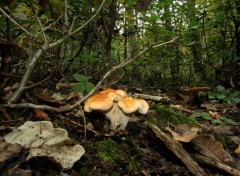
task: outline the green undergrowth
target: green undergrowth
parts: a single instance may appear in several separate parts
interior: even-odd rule
[[[140,163],[136,160],[134,154],[131,152],[132,148],[128,148],[130,147],[123,141],[119,140],[119,142],[113,141],[115,140],[108,138],[110,139],[105,139],[101,141],[93,142],[88,143],[86,147],[85,145],[86,150],[90,151],[97,154],[98,158],[98,162],[106,165],[111,166],[111,170],[108,171],[112,174],[110,176],[119,175],[121,171],[119,170],[126,170],[123,172],[128,172],[128,174],[133,175],[134,175],[139,172]],[[83,170],[85,169],[81,170],[81,174],[86,173],[87,173],[87,169]],[[101,175],[109,175],[109,174],[102,171]]]
[[[101,141],[97,143],[98,151],[99,158],[104,161],[108,161],[116,163],[123,162],[128,162],[129,164],[129,169],[132,170],[136,170],[139,164],[135,159],[128,154],[127,147],[122,145],[117,144],[116,142],[110,139],[106,139],[108,140]]]
[[[156,114],[151,117],[153,118],[150,118],[150,122],[151,122],[160,127],[168,126],[169,123],[176,125],[185,124],[191,124],[198,127],[199,123],[198,121],[183,114],[179,112],[175,112],[175,111],[169,108],[159,105],[155,105],[154,110],[155,108]]]

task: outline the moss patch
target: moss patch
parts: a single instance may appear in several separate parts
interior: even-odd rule
[[[185,115],[181,113],[178,113],[173,110],[169,108],[164,107],[159,105],[155,105],[156,114],[150,119],[150,121],[160,127],[166,126],[170,123],[175,125],[184,124],[191,124],[197,126],[199,125],[199,122],[196,120],[192,118],[188,117]]]
[[[103,141],[97,142],[97,146],[98,154],[99,158],[104,161],[108,161],[119,164],[119,163],[123,162],[125,163],[129,163],[129,165],[128,166],[131,171],[137,171],[140,165],[135,159],[133,155],[132,157],[128,147],[120,144],[118,144],[114,141],[110,139],[108,139]]]
[[[118,145],[113,141],[109,139],[102,141],[97,143],[98,149],[98,154],[100,159],[104,161],[107,161],[116,162],[120,160],[124,160],[125,156],[126,157],[124,153],[121,150],[120,146]]]

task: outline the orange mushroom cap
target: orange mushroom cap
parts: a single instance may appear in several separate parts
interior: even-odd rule
[[[84,106],[84,111],[89,112],[90,112],[93,110],[99,110],[104,111],[108,110],[113,106],[113,102],[121,100],[123,97],[127,96],[127,94],[126,92],[122,90],[106,89],[91,97],[87,100]]]
[[[135,99],[131,97],[126,97],[124,98],[118,102],[118,106],[122,109],[123,112],[128,113],[132,113],[138,110],[138,112],[142,114],[146,114],[148,112],[149,108],[149,107],[148,103],[144,100],[139,99]]]

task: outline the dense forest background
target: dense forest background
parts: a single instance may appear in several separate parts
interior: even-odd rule
[[[11,73],[13,79],[28,79],[31,75],[31,80],[40,81],[50,75],[53,82],[57,82],[63,78],[67,78],[70,83],[75,73],[88,78],[88,89],[92,88],[103,76],[108,70],[127,59],[135,56],[146,47],[166,42],[178,37],[173,43],[153,48],[141,55],[123,68],[112,73],[104,83],[109,84],[116,82],[133,87],[140,87],[150,89],[161,88],[170,89],[182,86],[202,86],[206,85],[213,86],[220,84],[226,87],[239,87],[240,76],[240,2],[233,0],[206,0],[202,1],[194,0],[183,0],[179,1],[171,0],[160,1],[156,0],[106,0],[101,8],[99,8],[102,2],[97,0],[88,1],[62,0],[17,1],[5,0],[1,2],[0,30],[1,62],[1,80],[3,85],[9,76],[7,73]],[[26,74],[30,61],[33,65]],[[85,89],[78,86],[79,90]]]
[[[240,1],[235,0],[93,0],[0,0],[0,175],[40,175],[145,175],[240,175],[239,155],[240,151],[240,130],[239,126],[240,100]],[[29,152],[36,151],[35,155],[30,157]]]

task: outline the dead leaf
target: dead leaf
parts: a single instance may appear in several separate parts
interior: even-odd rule
[[[27,158],[28,160],[34,157],[43,156],[51,158],[56,162],[60,164],[63,170],[70,169],[76,161],[78,161],[85,152],[84,148],[80,145],[75,143],[68,137],[68,133],[65,129],[59,128],[54,128],[50,121],[40,121],[36,122],[28,121],[27,122],[13,131],[4,136],[5,140],[11,144],[19,144],[26,147],[31,149]]]
[[[86,126],[86,130],[87,129],[91,131],[94,130],[94,127],[92,123],[90,122],[88,122]]]
[[[233,126],[230,126],[225,125],[221,126],[216,126],[212,128],[217,132],[229,135],[233,135],[235,132],[236,131]]]
[[[59,99],[59,96],[58,95],[60,94],[54,93],[51,95],[50,91],[49,93],[47,89],[46,89],[40,93],[36,94],[36,97],[41,101],[47,104],[49,104],[53,106],[56,105],[61,105],[65,104],[65,103],[64,99],[63,101],[61,96]],[[59,100],[60,98],[62,100]]]
[[[236,136],[232,136],[230,137],[232,141],[236,144],[240,144],[240,138]]]
[[[238,147],[234,152],[237,154],[240,154],[240,143]]]
[[[62,100],[66,100],[66,96],[61,93],[57,92],[58,93],[53,93],[51,97],[53,100],[58,100],[56,101]]]
[[[35,116],[40,119],[45,120],[49,120],[48,115],[49,114],[47,114],[42,110],[38,109],[34,109]]]
[[[220,115],[216,112],[209,111],[209,113],[213,119],[219,119]]]
[[[172,130],[168,127],[166,127],[166,130],[170,132],[175,140],[183,142],[189,142],[197,136],[198,131],[200,131],[200,129],[196,127],[191,126],[187,124],[182,124],[184,125],[180,125],[174,128],[176,129],[174,131]]]
[[[217,141],[212,137],[205,135],[201,135],[190,141],[194,144],[195,150],[196,148],[199,152],[200,153],[205,156],[219,162],[232,162],[233,160],[233,159],[230,154],[226,151],[224,149],[222,143],[221,143]]]
[[[202,104],[201,107],[205,108],[209,111],[213,111],[216,112],[218,108],[219,107],[215,107],[217,106],[213,104],[204,103],[206,104]]]
[[[65,99],[67,100],[74,99],[72,98],[77,98],[78,100],[83,98],[84,97],[82,93],[71,92],[67,95],[69,96]]]

